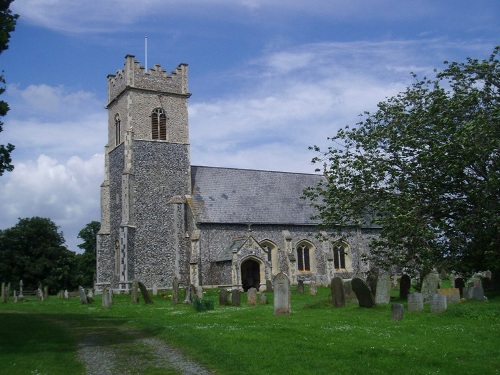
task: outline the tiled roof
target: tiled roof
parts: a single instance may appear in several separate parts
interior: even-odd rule
[[[316,212],[307,201],[301,198],[303,192],[306,187],[317,185],[324,176],[310,174],[226,168],[191,166],[192,184],[192,196],[198,222],[209,223],[244,223],[279,224],[318,224],[310,218]]]

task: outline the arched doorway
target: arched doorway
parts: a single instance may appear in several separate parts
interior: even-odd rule
[[[241,274],[242,286],[245,291],[253,287],[258,290],[260,285],[260,264],[256,261],[252,259],[248,259],[241,264]]]

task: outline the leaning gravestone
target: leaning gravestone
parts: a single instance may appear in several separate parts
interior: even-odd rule
[[[138,303],[138,281],[134,279],[132,282],[131,289],[131,302],[134,303]]]
[[[437,289],[439,288],[440,280],[439,275],[435,272],[431,272],[425,276],[422,283],[421,292],[424,298],[424,301],[429,301],[431,296],[437,293]]]
[[[359,306],[362,307],[370,308],[375,305],[375,301],[372,293],[370,289],[365,281],[357,277],[353,278],[351,283],[353,291],[355,293],[359,303]]]
[[[402,320],[404,317],[404,308],[403,304],[398,304],[396,303],[391,305],[392,319],[395,320]]]
[[[173,305],[177,305],[179,300],[179,282],[177,277],[174,277],[173,281],[172,282],[172,295],[171,304]]]
[[[317,295],[317,286],[315,281],[311,281],[310,286],[310,287],[309,291],[311,296],[313,296]]]
[[[240,290],[236,288],[233,288],[231,292],[231,305],[234,306],[240,306],[241,304]]]
[[[82,304],[87,304],[87,297],[84,290],[80,285],[78,288],[79,289],[79,293],[80,299]]]
[[[138,285],[144,300],[146,304],[152,304],[153,302],[150,297],[146,287],[145,286],[142,282],[138,282]]]
[[[430,298],[430,308],[431,312],[435,313],[439,313],[444,312],[447,308],[447,300],[445,295],[437,293],[434,293]]]
[[[223,288],[219,290],[219,304],[220,306],[224,306],[227,305],[228,301],[228,293],[227,289]]]
[[[274,301],[274,315],[286,315],[290,314],[291,310],[290,299],[290,282],[287,276],[283,273],[279,273],[273,278]]]
[[[247,293],[247,305],[250,306],[256,306],[257,302],[257,289],[252,287],[252,288],[249,289]]]
[[[405,274],[403,274],[400,280],[399,298],[405,300],[409,297],[408,296],[411,286],[411,279],[409,275]]]
[[[346,306],[346,295],[344,285],[342,279],[337,276],[332,279],[331,284],[331,293],[332,297],[333,307],[337,308]]]
[[[383,274],[380,274],[377,281],[377,285],[375,299],[375,303],[378,304],[387,304],[390,302],[391,282],[390,276],[386,273],[381,273]]]
[[[412,312],[416,312],[424,310],[423,309],[423,296],[421,293],[415,292],[414,293],[410,293],[408,296],[408,310]]]
[[[304,292],[304,282],[303,280],[299,280],[298,283],[298,287],[297,285],[298,291],[299,294],[303,294]]]

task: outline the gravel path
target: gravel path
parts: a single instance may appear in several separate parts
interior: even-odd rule
[[[106,331],[94,330],[85,334],[83,341],[79,344],[78,357],[85,365],[87,375],[128,374],[141,374],[147,369],[160,369],[164,370],[163,374],[210,375],[211,372],[190,360],[164,342],[154,337],[142,337],[140,332],[122,328],[116,328],[123,339],[120,343],[108,342]]]

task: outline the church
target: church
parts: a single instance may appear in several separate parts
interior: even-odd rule
[[[318,184],[323,175],[191,165],[188,116],[188,64],[181,64],[169,74],[159,64],[147,70],[131,55],[126,55],[123,69],[108,77],[108,141],[105,147],[105,174],[101,189],[101,227],[97,237],[97,289],[107,285],[116,290],[126,292],[135,278],[148,288],[169,289],[175,277],[182,286],[225,287],[246,290],[252,287],[262,290],[275,275],[281,272],[286,273],[294,285],[300,280],[328,284],[334,275],[349,278],[356,273],[365,272],[369,266],[362,256],[368,253],[368,242],[377,229],[368,227],[345,228],[342,240],[331,233],[320,231],[314,218],[315,210],[302,196],[304,189]]]

